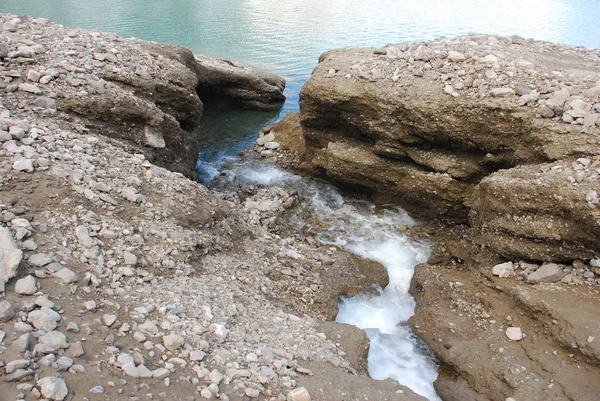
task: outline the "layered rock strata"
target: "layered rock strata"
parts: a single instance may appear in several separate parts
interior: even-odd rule
[[[204,102],[218,104],[224,99],[231,105],[250,108],[269,109],[280,107],[285,99],[282,92],[286,83],[281,77],[223,61],[195,55],[186,48],[132,39],[125,39],[113,34],[67,28],[45,19],[5,15],[0,17],[0,25],[4,28],[0,38],[0,47],[7,49],[0,57],[4,60],[0,74],[0,89],[5,95],[5,102],[17,105],[22,101],[32,103],[45,113],[62,112],[77,116],[85,127],[103,134],[128,140],[153,160],[191,176],[197,157],[199,138],[189,133],[199,126]]]
[[[424,221],[424,234],[436,241],[435,257],[416,267],[410,290],[418,305],[409,324],[437,355],[442,366],[435,386],[443,400],[594,400],[599,392],[598,320],[594,313],[600,294],[600,211],[598,207],[600,164],[600,51],[509,37],[469,35],[455,38],[388,46],[381,49],[346,49],[325,53],[300,94],[300,111],[265,129],[263,136],[298,154],[286,164],[307,174],[316,174],[382,201],[400,204]]]
[[[346,49],[324,53],[300,95],[300,116],[270,128],[282,137],[301,135],[306,144],[303,168],[350,187],[402,205],[417,216],[458,224],[470,224],[477,241],[507,257],[541,260],[568,260],[593,257],[599,252],[598,171],[600,164],[600,51],[509,37],[468,35],[450,39],[440,38],[429,42],[393,45],[380,49]],[[289,129],[293,119],[297,119],[300,128]]]

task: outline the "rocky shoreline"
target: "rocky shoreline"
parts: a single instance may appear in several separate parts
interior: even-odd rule
[[[282,144],[287,153],[279,162],[303,174],[316,175],[381,202],[397,203],[422,219],[424,230],[437,246],[437,254],[427,263],[416,267],[411,292],[417,301],[416,314],[410,321],[413,328],[435,352],[443,365],[435,385],[442,399],[513,400],[533,399],[556,400],[592,400],[597,398],[600,361],[596,350],[600,324],[594,310],[599,298],[600,214],[597,198],[600,187],[600,51],[513,37],[472,34],[458,37],[387,46],[379,49],[341,49],[325,53],[300,93],[300,111],[263,130],[263,135]]]
[[[330,322],[337,312],[337,298],[388,282],[385,269],[332,247],[321,247],[310,237],[282,235],[283,216],[299,200],[294,192],[279,188],[249,187],[238,193],[212,193],[188,179],[199,138],[188,135],[200,122],[203,101],[230,107],[274,108],[283,101],[284,80],[276,76],[196,55],[183,48],[62,27],[44,19],[0,15],[0,256],[0,392],[14,400],[119,399],[326,400],[419,400],[423,398],[389,380],[378,383],[367,376],[368,339],[360,329]],[[437,245],[435,256],[416,268],[410,291],[418,303],[411,327],[433,349],[442,364],[436,388],[443,400],[596,400],[600,382],[598,306],[600,266],[598,197],[600,113],[600,52],[513,37],[470,36],[370,49],[348,49],[326,53],[301,92],[301,111],[266,129],[255,147],[259,156],[306,174],[317,175],[381,201],[398,203],[425,220],[418,232]]]
[[[177,171],[190,172],[185,152],[185,131],[199,116],[200,105],[210,91],[216,100],[248,107],[271,107],[282,100],[283,79],[226,63],[205,59],[180,48],[102,33],[68,29],[44,19],[0,14],[0,142],[0,284],[0,392],[9,400],[47,399],[132,400],[148,399],[295,400],[325,399],[330,400],[419,400],[423,398],[391,381],[377,382],[367,377],[365,363],[368,341],[362,330],[326,321],[335,316],[339,293],[353,294],[376,283],[386,285],[385,270],[331,247],[323,247],[299,237],[278,236],[280,216],[295,202],[295,194],[281,189],[248,188],[244,194],[211,193]],[[245,76],[237,87],[230,68]],[[256,86],[256,96],[248,86]]]

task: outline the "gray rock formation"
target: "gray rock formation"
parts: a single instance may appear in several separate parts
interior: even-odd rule
[[[78,118],[82,124],[82,128],[129,141],[137,147],[150,159],[190,176],[196,161],[200,139],[190,133],[199,126],[204,101],[215,102],[226,99],[230,107],[269,109],[281,107],[285,99],[283,92],[285,81],[281,77],[224,61],[195,55],[186,48],[132,39],[124,39],[112,34],[65,28],[46,19],[22,17],[13,29],[4,31],[0,41],[8,47],[5,65],[0,68],[0,75],[9,79],[0,85],[1,91],[26,95],[27,100],[47,113],[54,114],[65,112]],[[24,160],[14,168],[32,172]],[[4,16],[0,24],[5,24],[13,16]]]
[[[600,52],[571,46],[484,35],[469,35],[449,39],[443,38],[424,43],[390,45],[383,49],[349,49],[332,51],[322,55],[311,77],[300,92],[300,118],[293,115],[269,128],[276,140],[303,155],[302,170],[317,174],[356,191],[368,193],[381,200],[399,204],[417,216],[455,224],[470,224],[477,242],[507,257],[554,261],[591,258],[600,253],[597,187],[600,156],[598,115],[600,100],[597,88],[600,83]]]

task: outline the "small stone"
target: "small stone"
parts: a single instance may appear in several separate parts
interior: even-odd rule
[[[57,109],[56,102],[54,99],[44,96],[43,96],[36,98],[33,102],[34,105],[40,107],[44,109],[48,109],[55,110]]]
[[[281,143],[270,141],[264,144],[265,149],[271,150],[275,150],[279,148]]]
[[[45,312],[45,310],[39,309],[33,311],[29,313],[27,318],[27,322],[31,323],[36,329],[41,330],[50,331],[55,329],[58,325],[58,324],[54,317]]]
[[[15,293],[23,295],[32,295],[37,292],[37,286],[34,276],[29,275],[17,281],[15,285]]]
[[[152,371],[152,377],[162,379],[168,377],[170,374],[170,370],[165,368],[159,368]]]
[[[45,253],[36,253],[38,254],[31,255],[28,260],[28,262],[31,266],[38,267],[42,267],[52,263],[52,257],[49,255]]]
[[[138,325],[137,329],[141,332],[147,335],[154,336],[156,336],[159,332],[159,330],[157,326],[152,321],[148,320],[143,323],[139,325]]]
[[[121,192],[121,196],[127,200],[133,203],[141,203],[145,199],[142,195],[138,194],[135,188],[131,187],[124,187]]]
[[[81,357],[81,356],[85,355],[85,351],[81,342],[79,341],[78,341],[74,343],[69,347],[69,353],[75,358]]]
[[[30,350],[32,346],[34,339],[31,333],[25,333],[20,336],[11,344],[11,348],[15,351],[19,353],[23,353]]]
[[[523,335],[522,331],[520,327],[511,327],[507,328],[505,333],[508,338],[513,341],[519,341],[523,339]]]
[[[553,103],[562,108],[570,96],[570,94],[569,90],[565,88],[557,91],[553,93],[550,99],[551,99]]]
[[[70,332],[74,332],[77,333],[80,331],[79,327],[76,322],[72,321],[69,321],[67,324],[66,330]]]
[[[24,83],[18,85],[18,89],[22,91],[28,92],[37,95],[42,94],[42,90],[33,84]]]
[[[54,364],[55,364],[55,368],[59,371],[67,371],[73,364],[74,363],[72,359],[64,356],[62,356],[58,358]]]
[[[5,301],[0,301],[0,322],[3,323],[7,322],[13,318],[15,314],[14,308],[12,306],[10,302],[3,300]]]
[[[123,253],[124,261],[125,265],[131,266],[135,266],[137,263],[137,256],[130,252],[126,251]]]
[[[256,398],[259,397],[260,393],[259,390],[251,388],[247,388],[245,391],[245,393],[248,397],[252,398]]]
[[[200,391],[201,398],[202,397],[206,399],[212,399],[212,392],[207,388],[205,388]]]
[[[461,62],[465,60],[466,58],[466,56],[460,52],[454,51],[453,52],[452,50],[448,52],[448,56],[447,59],[452,62]]]
[[[217,385],[220,384],[224,377],[224,375],[217,370],[215,368],[208,376],[212,383],[217,384]]]
[[[80,225],[75,228],[77,238],[80,244],[85,248],[91,248],[93,245],[93,241],[89,234],[88,228],[82,225]]]
[[[511,96],[515,94],[514,90],[510,88],[492,88],[490,92],[492,96],[497,97],[504,97]]]
[[[37,381],[37,384],[40,388],[41,393],[43,397],[50,400],[61,401],[65,399],[68,394],[68,389],[64,379],[53,376],[49,376],[41,379]]]
[[[261,146],[265,145],[265,143],[274,141],[275,139],[275,135],[272,133],[270,133],[259,137],[256,141],[257,145]]]
[[[588,343],[592,343],[595,339],[595,337],[593,336],[588,336],[587,341]]]
[[[183,337],[177,334],[172,334],[164,336],[163,337],[163,343],[166,348],[171,351],[177,349],[183,345],[184,341]]]
[[[17,382],[22,380],[27,377],[32,376],[36,373],[36,371],[31,369],[19,369],[17,370],[11,374],[5,376],[4,380],[7,382]]]
[[[78,278],[76,273],[71,270],[67,268],[64,268],[54,273],[52,273],[50,277],[54,279],[58,279],[62,284],[69,284],[77,282]]]
[[[55,306],[54,302],[50,301],[45,294],[41,296],[37,297],[34,302],[37,306],[44,307],[48,308],[53,309]]]
[[[97,307],[97,305],[95,301],[91,300],[83,303],[84,306],[87,311],[94,311]]]
[[[30,364],[30,361],[26,359],[22,359],[18,360],[15,360],[11,361],[6,364],[5,369],[6,373],[9,374],[14,372],[18,369],[23,369],[27,368]]]
[[[491,67],[497,64],[498,64],[498,59],[495,55],[491,54],[489,54],[481,59],[482,62]]]
[[[156,148],[166,148],[166,143],[162,134],[160,131],[153,129],[145,125],[144,130],[144,144],[151,147]],[[99,92],[103,92],[104,88],[104,84],[100,82],[101,88]]]
[[[117,320],[117,316],[113,314],[104,314],[101,318],[101,320],[102,324],[108,327],[112,326],[115,322]]]
[[[13,165],[13,169],[17,171],[26,172],[30,173],[34,171],[33,161],[30,159],[22,158],[16,161],[15,161]]]
[[[514,265],[511,261],[504,263],[496,265],[492,268],[492,274],[501,278],[505,278],[510,277],[514,274]]]
[[[51,331],[40,337],[38,343],[34,349],[34,354],[40,353],[45,354],[55,353],[62,349],[66,349],[69,347],[69,343],[67,342],[66,337],[63,333],[56,331]]]
[[[101,394],[104,393],[104,387],[100,385],[97,385],[90,389],[89,393],[97,394]]]
[[[2,292],[4,288],[4,283],[8,282],[9,279],[15,277],[17,268],[22,260],[23,253],[17,246],[9,228],[5,227],[0,227],[0,292]]]

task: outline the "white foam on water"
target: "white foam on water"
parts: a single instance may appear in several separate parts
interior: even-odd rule
[[[236,168],[236,171],[239,181],[246,185],[281,186],[300,179],[300,177],[282,170],[271,164],[256,165],[242,164]]]
[[[246,185],[293,185],[302,199],[293,220],[299,228],[311,223],[302,216],[317,216],[321,224],[312,227],[321,243],[335,245],[366,259],[378,262],[386,268],[389,276],[389,285],[374,294],[363,294],[353,297],[340,298],[337,322],[352,324],[366,331],[370,341],[368,361],[371,378],[380,379],[392,378],[432,401],[441,401],[432,385],[437,377],[436,364],[424,345],[414,334],[406,322],[414,313],[415,301],[408,292],[415,265],[426,261],[430,253],[428,244],[412,240],[399,231],[399,227],[411,227],[417,224],[403,209],[396,207],[378,209],[370,203],[345,199],[332,185],[314,180],[307,180],[281,170],[273,165],[258,165],[240,164],[234,168],[234,174],[238,180]]]

